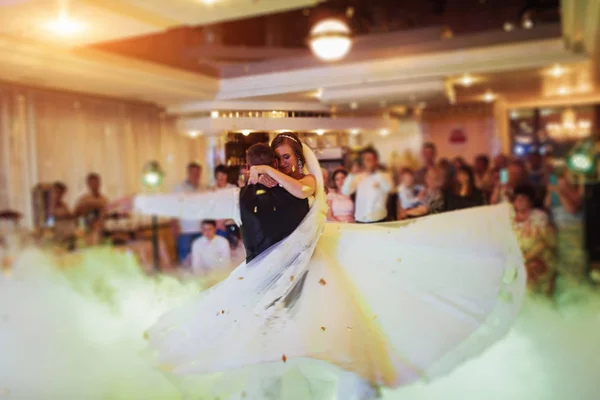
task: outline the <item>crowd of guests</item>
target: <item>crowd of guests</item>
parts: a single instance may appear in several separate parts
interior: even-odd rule
[[[427,142],[422,149],[422,168],[417,169],[403,168],[396,174],[380,165],[377,151],[372,148],[364,149],[360,155],[360,161],[354,164],[349,172],[344,169],[337,169],[329,176],[328,170],[322,172],[327,185],[330,221],[341,222],[371,223],[420,217],[426,215],[458,210],[490,204],[512,203],[512,223],[525,258],[529,287],[534,291],[549,295],[553,294],[558,274],[564,275],[570,282],[579,282],[584,278],[587,266],[586,254],[584,246],[582,204],[584,188],[566,168],[555,168],[549,155],[544,157],[537,153],[531,153],[524,159],[511,159],[504,155],[499,155],[492,160],[486,155],[478,155],[471,166],[461,156],[451,160],[438,158],[436,146]]]
[[[553,293],[556,279],[559,273],[575,282],[584,279],[587,264],[583,234],[582,203],[583,189],[566,169],[556,169],[549,158],[533,153],[522,159],[511,159],[501,154],[492,159],[485,155],[478,155],[470,166],[461,156],[451,160],[444,158],[439,159],[435,145],[427,142],[421,152],[422,167],[417,169],[406,168],[390,171],[380,164],[378,152],[370,147],[363,149],[358,160],[352,164],[349,170],[342,168],[329,172],[323,168],[323,177],[327,187],[328,221],[365,224],[407,219],[491,204],[512,203],[512,223],[525,258],[529,285],[532,290],[549,295]],[[216,270],[229,270],[243,261],[245,256],[239,229],[232,220],[203,221],[173,220],[171,225],[176,244],[178,264],[189,268],[195,275],[209,275]],[[72,211],[65,202],[66,186],[60,182],[54,183],[52,216],[56,232],[66,237],[72,229],[74,218],[100,234],[103,211],[109,200],[101,193],[101,177],[93,172],[87,178],[88,193],[79,198]],[[237,185],[229,182],[229,170],[222,164],[214,169],[214,185],[209,187],[202,185],[202,166],[196,163],[189,163],[184,181],[173,189],[178,193],[190,193],[231,188],[246,185],[247,173],[242,169]]]

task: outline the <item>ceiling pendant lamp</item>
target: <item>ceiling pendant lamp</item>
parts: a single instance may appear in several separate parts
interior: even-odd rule
[[[339,61],[345,57],[352,47],[351,32],[348,26],[342,21],[335,19],[326,19],[316,24],[311,30],[309,40],[309,44],[312,51],[318,58],[324,61],[329,62]]]

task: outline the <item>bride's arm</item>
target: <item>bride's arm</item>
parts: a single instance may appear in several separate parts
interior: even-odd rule
[[[214,192],[198,193],[186,193],[143,195],[137,195],[132,201],[131,207],[134,211],[142,214],[194,220],[211,219],[234,219],[238,225],[240,221],[239,212],[239,188],[232,188]]]
[[[313,175],[307,175],[299,180],[293,178],[269,166],[260,165],[251,167],[251,174],[253,169],[258,174],[266,174],[275,180],[281,186],[294,196],[301,199],[304,199],[315,194],[316,190],[316,180]]]

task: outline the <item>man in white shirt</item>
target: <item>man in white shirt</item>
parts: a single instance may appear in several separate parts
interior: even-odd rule
[[[216,270],[226,270],[232,267],[231,254],[229,243],[225,238],[216,235],[216,222],[213,220],[204,220],[202,223],[202,237],[196,239],[193,243],[191,253],[191,262],[192,270],[195,275],[205,276]]]
[[[173,221],[173,231],[177,244],[177,254],[179,262],[184,262],[188,257],[191,250],[192,244],[197,238],[201,236],[201,220],[185,220],[181,219]],[[202,166],[194,162],[188,164],[187,169],[187,179],[183,182],[175,187],[174,193],[196,193],[202,191],[201,182]]]
[[[345,181],[341,190],[342,194],[349,196],[356,193],[355,210],[355,220],[359,223],[375,223],[384,221],[387,216],[387,207],[388,197],[393,187],[391,176],[387,173],[380,170],[378,151],[370,147],[365,149],[361,153],[361,159],[363,168],[363,172],[349,174]]]

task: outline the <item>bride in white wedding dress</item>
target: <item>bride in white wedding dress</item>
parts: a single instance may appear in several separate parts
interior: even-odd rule
[[[82,255],[73,271],[57,271],[57,261],[35,252],[25,252],[17,261],[13,277],[0,277],[0,390],[15,398],[158,399],[184,398],[205,399],[363,399],[374,395],[371,386],[399,387],[420,379],[431,379],[450,371],[467,359],[477,355],[506,334],[519,311],[525,287],[525,275],[521,255],[510,226],[507,206],[488,207],[385,226],[325,224],[325,202],[319,165],[311,150],[304,146],[308,169],[317,179],[316,192],[308,216],[291,235],[249,263],[240,265],[224,282],[190,300],[200,288],[192,284],[183,286],[167,277],[155,281],[133,272],[129,255],[109,256],[98,251]],[[139,196],[135,202],[139,210],[150,213],[197,218],[240,218],[236,190],[199,195]],[[162,313],[172,308],[147,331],[145,344],[142,334]],[[164,372],[155,370],[151,361],[156,356]],[[144,350],[148,341],[154,354]]]
[[[482,208],[387,226],[325,224],[326,209],[319,163],[310,149],[304,146],[308,169],[317,180],[316,193],[309,214],[291,235],[248,264],[242,264],[222,283],[186,306],[166,314],[149,332],[150,341],[163,367],[177,375],[215,374],[211,395],[227,397],[242,393],[267,398],[266,389],[274,391],[273,398],[280,398],[286,381],[275,379],[276,389],[265,388],[265,377],[280,377],[282,368],[305,372],[319,360],[351,372],[360,386],[378,385],[396,387],[421,379],[432,378],[449,371],[465,359],[478,354],[508,331],[519,310],[524,292],[525,276],[521,254],[509,223],[507,206]],[[138,196],[135,202],[138,211],[149,214],[199,219],[212,218],[239,218],[238,191],[233,189],[209,194]],[[290,379],[291,392],[301,390],[293,383],[302,381]],[[347,395],[338,398],[361,398]]]

